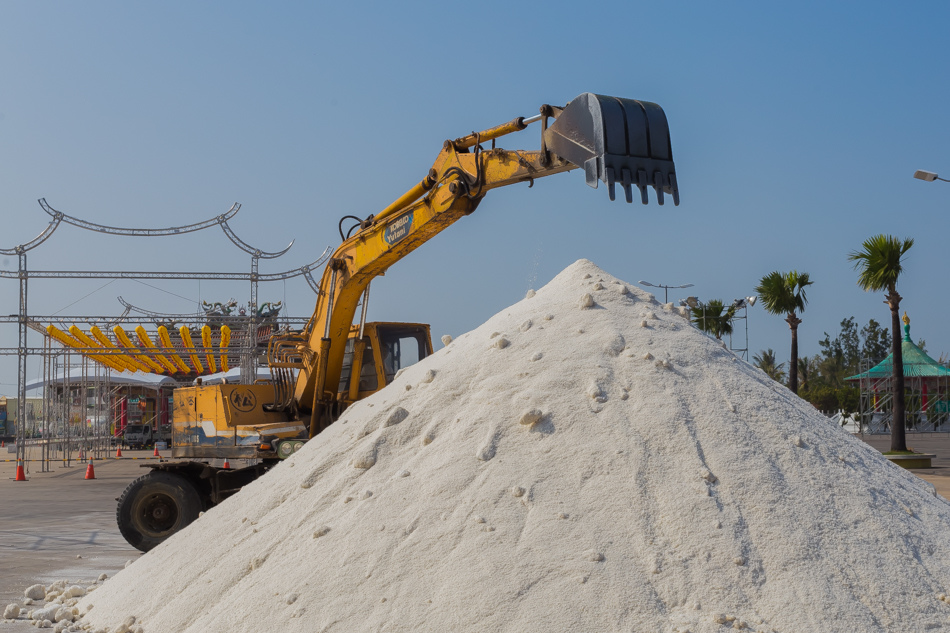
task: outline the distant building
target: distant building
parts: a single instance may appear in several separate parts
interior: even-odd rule
[[[4,396],[0,396],[0,435],[4,435],[15,436],[18,418],[18,398],[9,398]],[[26,398],[26,416],[29,427],[31,422],[35,422],[43,419],[43,410],[44,402],[43,398]]]

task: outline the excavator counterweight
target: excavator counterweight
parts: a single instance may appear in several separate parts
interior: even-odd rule
[[[665,113],[659,105],[650,102],[585,93],[572,100],[558,115],[556,119],[544,133],[545,147],[562,158],[585,170],[587,184],[596,189],[599,179],[608,185],[610,199],[615,200],[615,184],[619,183],[624,189],[627,203],[633,201],[632,186],[638,187],[643,205],[648,203],[647,187],[654,187],[659,205],[664,203],[664,193],[671,194],[675,205],[679,205],[679,194],[672,155],[669,129]]]

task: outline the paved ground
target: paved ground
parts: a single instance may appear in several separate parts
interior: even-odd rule
[[[103,572],[113,576],[128,560],[137,558],[141,553],[128,545],[119,533],[115,521],[115,500],[130,482],[145,472],[140,466],[147,461],[127,459],[94,462],[96,480],[85,480],[86,464],[68,467],[54,463],[50,473],[39,472],[40,465],[35,462],[26,464],[30,471],[26,482],[14,481],[16,463],[0,462],[0,582],[0,608],[22,597],[25,587],[37,583],[49,584],[60,579],[91,582]],[[0,632],[36,630],[25,624],[5,624],[0,619]],[[123,451],[127,457],[150,457],[151,452]],[[2,451],[0,458],[7,459],[7,453]]]
[[[934,434],[907,434],[906,439],[907,447],[919,452],[929,453],[937,455],[932,461],[933,468],[928,469],[916,469],[912,471],[923,479],[935,485],[938,493],[950,501],[950,433],[936,433]],[[859,435],[856,436],[882,452],[890,450],[890,435]]]
[[[111,575],[142,554],[126,543],[119,533],[115,521],[115,500],[130,482],[145,472],[141,466],[152,453],[148,451],[124,451],[124,460],[110,459],[94,463],[96,480],[86,480],[84,463],[67,467],[57,464],[47,473],[38,472],[39,464],[29,463],[28,482],[15,482],[15,463],[0,462],[0,611],[7,604],[19,600],[27,586],[40,582],[46,584],[63,579],[90,583],[102,573]],[[933,435],[909,435],[907,443],[916,450],[937,454],[933,468],[914,472],[937,487],[938,494],[950,500],[950,434]],[[0,633],[26,632],[36,630],[22,621],[14,624],[0,621]],[[880,450],[888,450],[891,441],[888,436],[856,436]],[[6,452],[0,452],[0,460],[7,457]]]

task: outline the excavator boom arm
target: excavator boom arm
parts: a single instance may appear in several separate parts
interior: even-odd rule
[[[489,190],[583,167],[589,185],[596,188],[598,180],[607,183],[612,200],[616,183],[624,188],[628,203],[632,200],[632,187],[637,187],[645,204],[647,187],[654,187],[661,205],[664,193],[671,194],[678,205],[678,192],[665,115],[657,104],[585,93],[563,108],[541,107],[542,145],[539,151],[509,150],[494,147],[496,139],[526,127],[531,120],[520,119],[446,143],[425,178],[382,211],[360,223],[360,229],[337,248],[323,273],[317,305],[305,333],[308,348],[298,375],[294,398],[300,409],[312,411],[311,437],[329,423],[326,407],[335,399],[343,362],[344,347],[360,298],[372,279],[462,217],[473,212]],[[481,147],[490,140],[492,149]]]

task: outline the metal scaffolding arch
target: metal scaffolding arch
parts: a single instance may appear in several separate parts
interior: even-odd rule
[[[240,203],[234,203],[228,211],[215,217],[189,225],[161,228],[129,228],[109,226],[79,219],[52,208],[43,197],[37,203],[52,218],[46,228],[34,239],[11,248],[0,248],[0,254],[18,256],[18,271],[0,270],[0,278],[16,278],[19,283],[19,307],[17,315],[0,318],[0,323],[17,321],[18,327],[18,342],[16,350],[18,361],[17,394],[17,459],[25,459],[27,356],[52,353],[47,349],[28,348],[27,335],[28,329],[36,329],[36,321],[28,316],[28,282],[30,278],[87,279],[91,278],[126,279],[246,280],[250,282],[250,318],[247,323],[247,344],[255,344],[258,324],[257,294],[258,284],[263,281],[276,281],[302,276],[316,293],[319,288],[310,271],[323,264],[329,256],[329,245],[315,261],[298,268],[279,273],[260,275],[259,270],[259,259],[275,259],[288,252],[294,241],[280,251],[270,252],[251,246],[238,237],[227,222],[241,209]],[[159,237],[180,235],[219,226],[233,244],[251,256],[251,273],[181,272],[81,271],[29,271],[27,265],[27,253],[47,241],[63,222],[82,229],[110,235]],[[242,355],[242,370],[246,379],[252,381],[255,371],[253,354]],[[83,320],[101,322],[121,322],[127,318],[131,308],[127,306],[120,317],[84,317]],[[10,351],[0,350],[0,355]]]

